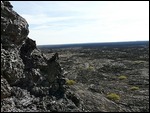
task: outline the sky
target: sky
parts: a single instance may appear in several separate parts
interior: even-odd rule
[[[35,40],[37,45],[47,45],[62,44],[83,43],[106,42],[111,42],[134,41],[149,41],[149,1],[10,1],[13,6],[13,10],[26,19],[29,25],[29,35],[28,35],[31,39]]]

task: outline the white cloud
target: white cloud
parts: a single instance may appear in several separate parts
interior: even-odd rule
[[[87,2],[81,1],[52,1],[46,2],[48,1],[32,2],[18,2],[14,2],[15,3],[24,3],[23,10],[19,5],[19,12],[23,12],[21,14],[28,22],[30,27],[30,31],[29,35],[32,39],[36,40],[37,44],[55,44],[72,43],[95,42],[127,41],[142,40],[149,40],[149,2],[147,1],[89,1],[85,1]],[[30,10],[24,11],[26,5]]]
[[[141,26],[143,29],[142,25],[134,24],[131,26],[126,25],[122,26],[119,26],[111,25],[107,27],[101,27],[101,25],[96,25],[90,24],[88,25],[82,25],[71,28],[67,28],[62,30],[52,30],[46,29],[36,30],[32,30],[30,35],[36,39],[36,38],[39,39],[37,43],[38,44],[55,44],[72,43],[76,43],[95,42],[107,42],[126,41],[134,41],[143,40],[147,40],[147,38],[144,38],[148,36],[148,30],[143,32],[142,30],[141,32]]]
[[[50,17],[47,15],[42,14],[36,15],[28,15],[24,14],[22,15],[25,19],[26,17],[26,19],[29,23],[30,24],[40,25],[43,24],[50,22],[54,22],[66,20],[74,18],[75,17]]]

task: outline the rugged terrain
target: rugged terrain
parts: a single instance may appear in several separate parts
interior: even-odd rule
[[[77,96],[71,90],[67,89],[66,82],[66,78],[64,78],[60,64],[57,61],[58,58],[55,58],[55,55],[49,58],[44,55],[36,46],[36,42],[28,37],[29,30],[28,28],[28,24],[25,19],[18,14],[13,10],[13,6],[7,1],[1,1],[1,112],[47,112],[58,111],[83,111],[79,100]]]
[[[27,21],[13,10],[13,6],[7,1],[1,1],[1,112],[76,112],[89,112],[93,111],[106,112],[117,112],[126,111],[149,112],[149,54],[149,46],[120,48],[82,48],[48,49],[38,49],[35,41],[28,37],[29,30]],[[112,96],[108,94],[113,93]]]
[[[51,49],[41,49],[45,54],[50,57],[53,51],[58,52],[60,57],[59,61],[61,65],[64,69],[64,75],[71,80],[73,80],[77,83],[70,85],[71,90],[77,94],[80,98],[84,104],[83,108],[87,111],[113,112],[117,111],[118,112],[149,112],[149,45],[145,46],[141,46],[119,47],[111,47],[79,48],[73,48]],[[108,98],[109,93],[114,93],[120,97],[119,99],[115,98]]]

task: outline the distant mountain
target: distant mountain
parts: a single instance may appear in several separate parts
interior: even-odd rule
[[[78,47],[89,48],[93,47],[91,48],[96,47],[120,47],[135,46],[149,46],[149,41],[130,41],[128,42],[114,42],[100,43],[88,43],[74,44],[65,44],[51,45],[40,45],[36,47],[41,48],[47,48],[48,50],[48,48],[52,49],[59,48],[71,48]]]

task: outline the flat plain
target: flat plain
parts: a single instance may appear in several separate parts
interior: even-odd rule
[[[109,111],[111,112],[115,111],[138,112],[149,112],[149,46],[131,46],[127,47],[95,47],[91,48],[85,47],[63,48],[51,49],[41,49],[44,53],[49,59],[56,51],[59,55],[59,59],[58,61],[62,67],[64,76],[69,80],[75,81],[75,83],[69,86],[70,90],[74,91],[80,98],[82,100],[85,111],[100,111],[105,112]]]

